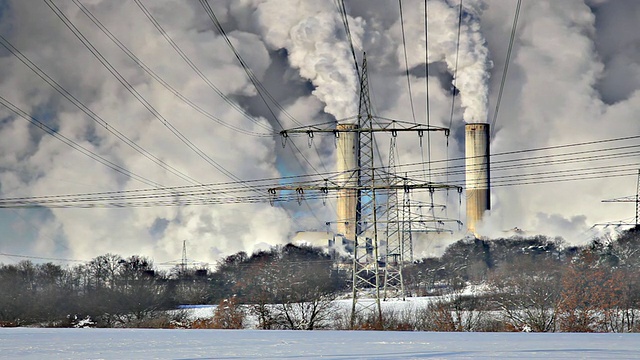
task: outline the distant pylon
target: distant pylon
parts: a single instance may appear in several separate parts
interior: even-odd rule
[[[183,240],[182,255],[181,263],[180,264],[181,272],[182,274],[186,273],[187,263],[187,257],[186,244],[186,240]]]
[[[640,223],[640,168],[638,171],[636,191],[635,195],[628,196],[614,199],[602,200],[602,202],[635,202],[635,220],[634,225],[637,227]],[[604,223],[596,224],[593,226],[612,225],[631,225],[627,223],[627,224],[619,222],[620,223]]]

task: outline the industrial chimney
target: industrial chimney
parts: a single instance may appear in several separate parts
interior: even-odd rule
[[[477,235],[476,230],[476,226],[482,219],[484,212],[491,209],[490,192],[490,179],[489,124],[485,123],[468,123],[465,127],[465,157],[466,193],[466,220],[468,232]]]
[[[355,241],[356,235],[356,218],[358,195],[356,188],[358,184],[358,136],[356,131],[352,131],[359,127],[355,124],[338,124],[337,128],[339,136],[337,140],[337,169],[339,173],[338,181],[341,186],[346,187],[338,192],[337,209],[337,233],[343,235],[347,240]]]

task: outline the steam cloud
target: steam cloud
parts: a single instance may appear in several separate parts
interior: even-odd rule
[[[620,1],[543,0],[524,3],[492,149],[493,153],[626,136],[640,132],[640,33],[636,26],[640,3]],[[159,263],[179,258],[182,242],[187,239],[193,259],[212,262],[225,255],[286,242],[297,230],[326,230],[324,222],[334,219],[332,207],[311,202],[271,208],[270,204],[78,210],[74,209],[1,210],[0,224],[4,234],[0,252],[51,257],[86,259],[108,252],[151,255]],[[357,105],[357,78],[339,14],[333,1],[210,1],[231,40],[252,70],[288,113],[305,125],[356,115]],[[132,1],[80,1],[124,44],[184,96],[232,126],[258,133],[278,130],[237,61],[197,2],[142,1],[164,29],[219,90],[254,116],[257,124],[232,108],[188,67]],[[144,148],[202,183],[230,181],[182,144],[124,88],[69,31],[45,4],[14,0],[0,4],[0,34],[95,113]],[[334,142],[330,137],[296,142],[308,163],[275,138],[250,136],[216,124],[191,109],[146,74],[94,26],[72,2],[54,2],[116,69],[168,120],[202,150],[240,179],[256,179],[333,170]],[[0,196],[8,197],[140,189],[148,186],[125,177],[78,153],[0,106]],[[486,235],[504,235],[503,230],[517,226],[531,233],[561,235],[573,242],[588,241],[583,232],[596,222],[628,218],[633,210],[623,204],[602,205],[599,200],[631,194],[636,178],[626,177],[493,188],[493,210],[485,224]],[[495,104],[515,7],[513,1],[465,1],[455,83],[459,92],[448,149],[446,138],[433,134],[430,143],[432,161],[463,157],[462,140],[456,136],[466,121],[487,121],[489,104]],[[167,186],[184,185],[183,181],[152,163],[113,136],[61,96],[10,53],[0,47],[0,95],[78,143],[140,175]],[[367,50],[372,98],[377,114],[388,118],[410,119],[411,115],[397,2],[355,0],[346,2],[356,51]],[[429,0],[429,97],[431,125],[450,126],[451,80],[456,62],[458,1]],[[403,1],[408,60],[417,122],[426,123],[424,8],[424,1]],[[421,148],[416,137],[399,135],[397,152],[400,165],[425,161],[426,143]],[[448,205],[445,216],[456,217],[459,204],[456,195],[437,200]],[[610,165],[637,163],[637,156],[611,160]],[[434,175],[434,181],[455,181],[461,178]],[[387,156],[386,139],[378,140],[383,158]],[[550,164],[544,171],[561,171],[564,166]],[[283,126],[294,125],[283,116]],[[0,261],[17,261],[2,256]],[[425,254],[435,249],[425,246]]]
[[[313,2],[301,0],[291,0],[285,1],[271,0],[257,3],[255,15],[264,39],[270,47],[276,49],[283,48],[288,50],[288,62],[295,68],[299,69],[300,76],[311,81],[315,87],[312,94],[326,104],[324,110],[338,119],[351,117],[357,114],[357,96],[358,82],[348,41],[341,18],[334,4],[330,2]],[[359,36],[362,32],[361,21],[350,18],[350,27],[352,39],[356,45],[360,43]]]
[[[460,101],[464,111],[463,118],[468,122],[486,122],[488,114],[488,102],[489,94],[488,87],[490,72],[492,65],[484,36],[481,30],[480,17],[484,5],[483,1],[464,1],[461,17],[457,1],[429,1],[427,11],[429,15],[428,39],[425,35],[423,18],[424,14],[424,5],[419,2],[410,3],[405,15],[406,23],[405,30],[418,46],[410,46],[408,50],[409,68],[423,65],[426,52],[425,47],[428,41],[428,64],[444,62],[451,73],[455,75],[455,85],[460,93]],[[398,63],[403,63],[404,54],[403,49],[397,48]]]

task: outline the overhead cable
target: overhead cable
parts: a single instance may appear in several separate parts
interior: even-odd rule
[[[150,76],[184,103],[209,119],[227,128],[245,135],[260,137],[270,137],[274,135],[270,128],[265,125],[260,121],[254,118],[242,110],[240,113],[255,124],[269,131],[268,133],[258,133],[244,129],[229,123],[218,118],[192,101],[168,83],[148,66],[117,38],[113,34],[108,28],[101,23],[97,17],[78,0],[72,0],[89,19],[116,45],[133,61]],[[228,103],[233,101],[219,91],[219,95]],[[234,103],[234,109],[238,106]]]
[[[239,178],[218,163],[192,142],[159,112],[123,77],[91,43],[69,20],[65,14],[50,0],[45,0],[45,2],[58,17],[72,32],[81,42],[100,62],[125,88],[131,94],[158,120],[185,145],[210,165],[226,176],[232,179],[239,180]]]
[[[495,137],[496,127],[495,127],[497,120],[498,114],[505,85],[512,51],[515,37],[517,29],[517,25],[521,6],[522,0],[518,0],[516,7],[512,29],[511,33],[502,76],[499,92],[491,124],[492,133],[491,134],[491,138]]]

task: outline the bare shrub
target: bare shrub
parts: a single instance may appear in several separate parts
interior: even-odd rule
[[[248,305],[249,313],[257,318],[258,322],[257,327],[264,330],[276,329],[282,321],[279,317],[277,312],[273,310],[273,305],[262,302],[257,303],[259,304],[254,304]]]
[[[197,319],[190,324],[190,328],[193,329],[214,329],[217,327],[214,327],[212,319]]]
[[[173,329],[190,328],[192,322],[189,315],[189,311],[185,309],[180,309],[178,310],[173,310],[166,313],[169,320],[169,328]]]
[[[352,322],[348,328],[352,330],[383,330],[383,324],[381,323],[377,312],[373,311],[365,311],[356,313],[353,317]]]
[[[160,316],[147,319],[148,320],[141,321],[136,324],[136,327],[141,328],[167,329],[173,328],[171,320],[171,317],[165,314],[158,315]]]
[[[484,326],[487,322],[486,315],[486,310],[480,307],[482,299],[474,296],[463,296],[458,293],[451,295],[446,298],[428,305],[424,308],[416,311],[415,329],[426,331],[433,331],[456,332],[483,331]]]
[[[280,320],[280,323],[283,328],[293,330],[310,330],[327,328],[331,322],[333,309],[336,307],[333,302],[334,294],[326,296],[311,297],[308,301],[294,302],[284,302],[275,304],[276,314],[276,319]]]
[[[383,329],[393,331],[411,331],[415,330],[416,326],[415,322],[416,317],[414,312],[408,309],[404,309],[400,310],[396,309],[387,309],[383,311],[382,319],[383,317]]]
[[[242,329],[244,326],[244,322],[246,315],[244,309],[238,305],[236,297],[222,300],[214,312],[214,316],[211,322],[212,328],[219,329]]]
[[[332,328],[336,330],[347,330],[351,329],[350,319],[351,313],[351,309],[341,308],[337,307],[333,313],[331,318]]]

